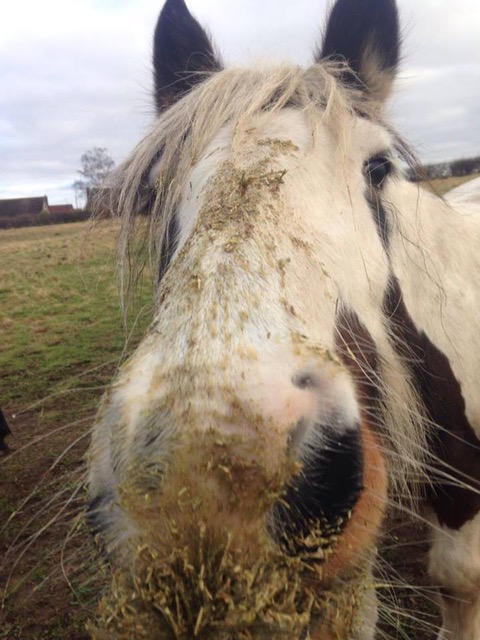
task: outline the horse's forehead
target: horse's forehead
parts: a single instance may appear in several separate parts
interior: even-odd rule
[[[245,183],[252,187],[248,170],[260,162],[260,174],[273,170],[280,171],[281,198],[274,204],[280,216],[275,221],[275,241],[279,247],[284,240],[289,246],[302,239],[298,234],[307,233],[309,244],[318,239],[314,249],[328,261],[331,252],[328,248],[341,242],[370,247],[368,258],[361,252],[362,265],[351,264],[360,281],[368,271],[366,282],[381,282],[380,292],[384,290],[387,276],[383,251],[370,210],[364,196],[365,187],[362,173],[365,161],[374,154],[387,150],[392,142],[390,133],[378,123],[357,116],[351,111],[338,122],[335,117],[313,119],[303,110],[287,108],[274,112],[261,112],[220,129],[194,165],[184,185],[182,201],[176,211],[179,227],[179,249],[194,232],[200,213],[211,210],[209,199],[215,196],[216,185],[212,189],[212,179],[235,166],[236,179],[241,182],[242,172],[245,168]],[[262,217],[255,216],[256,234],[261,233]],[[328,271],[339,276],[336,261],[332,259],[334,264],[328,266]],[[264,186],[261,197],[269,198],[269,186]],[[355,291],[363,291],[364,287],[357,281]],[[268,217],[264,216],[263,225],[268,232]],[[360,215],[363,221],[359,228],[356,218]],[[346,287],[345,295],[350,298],[350,286]],[[332,131],[332,123],[340,129]],[[261,164],[267,158],[267,167]],[[350,261],[357,257],[355,252]]]
[[[292,143],[300,154],[305,154],[310,150],[314,141],[314,129],[313,124],[304,111],[293,108],[285,108],[275,112],[258,112],[252,118],[241,121],[231,130],[232,136],[233,149],[238,153],[260,146],[265,146],[269,141],[278,140]],[[279,155],[290,150],[288,147],[278,146],[276,150]]]
[[[214,136],[192,168],[183,190],[183,199],[180,223],[188,227],[205,193],[205,186],[212,176],[222,171],[227,161],[233,162],[238,169],[246,169],[267,159],[289,172],[289,179],[293,175],[302,181],[304,174],[295,170],[303,167],[309,173],[319,173],[318,189],[324,188],[321,177],[326,166],[336,176],[335,184],[338,196],[352,180],[356,181],[369,157],[388,150],[392,145],[392,136],[381,124],[356,115],[348,110],[339,117],[318,113],[313,117],[305,111],[293,108],[285,108],[274,112],[258,112],[233,124],[224,125]],[[327,186],[332,190],[332,183]]]
[[[231,160],[239,167],[247,167],[260,161],[266,157],[278,161],[291,156],[293,151],[296,156],[305,156],[312,147],[314,140],[314,130],[305,113],[297,109],[286,108],[276,112],[256,113],[247,118],[241,119],[234,124],[230,123],[222,127],[213,137],[198,162],[194,166],[192,170],[193,177],[211,175],[217,171],[225,160]]]
[[[388,148],[390,141],[389,133],[378,124],[349,112],[343,117],[290,108],[274,111],[260,112],[222,127],[197,157],[187,173],[183,173],[181,198],[175,210],[177,235],[174,290],[178,286],[180,269],[192,270],[204,280],[216,273],[218,265],[226,260],[235,266],[236,287],[253,287],[249,272],[261,272],[270,284],[263,293],[264,307],[273,314],[296,313],[288,322],[302,322],[309,327],[315,340],[332,348],[337,298],[356,311],[368,330],[380,315],[383,296],[388,280],[388,267],[385,255],[365,193],[364,163],[372,155]],[[241,246],[241,259],[235,262],[236,254],[227,252]],[[274,285],[280,278],[281,292]],[[224,296],[231,295],[231,286]],[[224,256],[223,246],[229,247]]]
[[[202,187],[211,175],[217,172],[225,160],[233,159],[239,166],[257,161],[259,157],[259,149],[270,142],[277,141],[291,144],[290,149],[280,144],[275,147],[270,147],[278,157],[295,148],[299,156],[311,161],[310,152],[314,152],[316,161],[325,162],[348,163],[348,159],[367,158],[377,152],[387,150],[392,145],[392,136],[380,123],[357,115],[348,109],[341,109],[339,113],[325,114],[318,110],[316,115],[297,108],[289,107],[274,111],[256,112],[233,123],[228,123],[212,134],[211,140],[197,157],[193,159],[190,175],[184,186],[184,195],[190,196],[196,185]],[[155,187],[159,174],[162,160],[155,163],[150,171],[149,180],[151,186]]]
[[[343,152],[347,157],[358,154],[366,158],[376,152],[388,149],[392,144],[392,137],[389,131],[378,121],[359,116],[352,110],[342,108],[331,114],[318,110],[315,114],[293,107],[271,112],[258,112],[247,118],[239,120],[235,125],[229,124],[223,127],[214,137],[203,155],[205,162],[221,150],[227,150],[234,153],[238,161],[256,159],[260,148],[275,140],[292,143],[300,156],[310,155],[312,151],[318,156],[322,156],[326,159],[331,158],[332,149]],[[289,155],[291,147],[279,145],[273,148],[278,156]]]

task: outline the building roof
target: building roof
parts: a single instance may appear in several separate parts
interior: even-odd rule
[[[6,218],[7,217],[13,217],[23,215],[38,215],[41,211],[45,204],[48,208],[48,200],[46,196],[39,197],[21,198],[0,200],[0,217]]]
[[[50,213],[63,214],[73,213],[74,209],[72,204],[61,204],[59,205],[48,205],[48,210],[49,208]]]

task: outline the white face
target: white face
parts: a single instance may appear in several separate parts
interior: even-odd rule
[[[399,63],[398,13],[394,0],[377,3],[336,0],[314,63],[310,69],[287,68],[222,71],[210,41],[181,0],[166,0],[154,36],[155,97],[160,120],[118,172],[113,190],[128,236],[146,176],[158,187],[149,229],[177,230],[173,250],[156,292],[156,316],[149,331],[108,392],[93,432],[89,469],[92,524],[98,529],[131,598],[132,589],[142,611],[152,582],[165,612],[181,618],[179,584],[189,613],[197,612],[195,627],[203,625],[204,608],[194,593],[205,594],[205,583],[219,585],[220,606],[211,605],[209,624],[224,624],[225,595],[251,618],[250,598],[278,592],[278,569],[288,569],[283,587],[289,604],[315,592],[315,606],[291,637],[351,638],[353,629],[373,628],[369,569],[387,500],[386,449],[389,454],[389,477],[404,494],[427,473],[424,462],[434,446],[428,438],[433,421],[461,442],[466,428],[462,402],[474,427],[480,414],[477,385],[479,327],[464,321],[478,301],[478,227],[460,216],[448,217],[448,207],[403,179],[395,158],[399,142],[378,120]],[[121,617],[126,615],[123,595],[115,586],[112,595]],[[455,407],[445,400],[447,382],[457,395]],[[262,576],[252,589],[249,576]],[[461,447],[451,460],[462,462]]]
[[[338,317],[341,309],[353,309],[368,332],[386,341],[380,312],[389,274],[387,256],[367,196],[366,163],[373,157],[389,154],[391,141],[388,133],[378,125],[352,115],[343,121],[341,137],[334,133],[339,124],[326,118],[314,123],[301,111],[289,107],[274,114],[265,113],[219,132],[194,167],[186,182],[176,216],[178,232],[176,250],[157,294],[159,302],[153,326],[116,381],[94,435],[90,477],[92,492],[114,495],[133,467],[165,465],[177,440],[195,440],[199,434],[215,430],[222,436],[256,440],[256,462],[275,470],[293,449],[299,454],[322,443],[331,429],[340,436],[358,431],[362,412],[351,373],[338,356]],[[119,516],[114,537],[123,537],[131,527]]]

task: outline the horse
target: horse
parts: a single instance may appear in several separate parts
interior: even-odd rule
[[[157,117],[150,131],[106,183],[110,209],[123,220],[119,242],[122,266],[134,265],[142,232],[155,273],[154,318],[147,333],[105,394],[94,427],[88,462],[89,522],[111,566],[112,582],[89,629],[93,638],[372,640],[378,622],[374,563],[388,504],[398,500],[421,512],[431,525],[430,574],[444,616],[439,638],[477,640],[480,636],[480,448],[480,396],[478,392],[480,339],[480,222],[478,202],[439,197],[406,179],[406,167],[413,162],[409,148],[388,121],[385,110],[401,56],[396,0],[335,0],[312,65],[228,69],[183,0],[166,0],[155,28],[153,63]]]
[[[453,203],[457,202],[461,203],[462,202],[480,203],[480,178],[475,178],[463,184],[448,192],[448,200]]]

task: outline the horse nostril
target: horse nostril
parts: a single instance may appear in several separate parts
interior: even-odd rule
[[[359,428],[338,433],[332,426],[317,424],[312,429],[317,432],[308,436],[307,446],[298,445],[299,456],[302,466],[300,473],[293,478],[286,487],[283,496],[273,508],[272,531],[274,538],[290,552],[318,558],[323,545],[331,543],[347,523],[349,516],[363,489],[363,464],[362,439]],[[300,434],[307,426],[305,420],[300,420],[292,432],[289,444],[291,448],[297,439],[305,440]]]
[[[291,380],[294,386],[300,389],[308,389],[315,388],[318,384],[318,380],[316,376],[312,372],[308,371],[304,371],[294,375]]]

